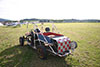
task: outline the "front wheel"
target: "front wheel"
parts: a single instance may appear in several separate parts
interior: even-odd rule
[[[20,45],[23,46],[24,44],[24,37],[20,37],[19,40]]]
[[[37,48],[37,53],[40,59],[47,59],[47,55],[46,48],[42,45],[38,45]]]

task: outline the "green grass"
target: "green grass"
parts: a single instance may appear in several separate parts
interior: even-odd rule
[[[34,50],[30,47],[26,45],[23,47],[17,45],[19,45],[19,41],[18,40],[20,36],[24,35],[27,30],[26,27],[26,25],[24,25],[21,27],[0,27],[0,67],[100,67],[100,23],[55,23],[55,24],[60,32],[66,36],[67,36],[72,40],[76,41],[78,44],[78,48],[74,51],[73,55],[68,56],[63,58],[61,58],[57,56],[49,55],[47,60],[43,60],[39,59],[35,50]],[[51,24],[47,23],[43,26],[51,26]],[[29,25],[29,30],[32,29],[33,26],[31,25]],[[38,24],[39,26],[41,25],[39,24]]]

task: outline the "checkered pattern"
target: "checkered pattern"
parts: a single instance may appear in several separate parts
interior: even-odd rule
[[[59,39],[58,42],[58,53],[62,53],[67,50],[71,49],[71,47],[70,42],[72,41],[70,41],[66,38],[62,38],[64,39]]]

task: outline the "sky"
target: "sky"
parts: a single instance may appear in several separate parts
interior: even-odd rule
[[[13,20],[18,20],[27,18],[31,18],[46,19],[100,19],[100,0],[0,0],[0,18],[3,18]]]

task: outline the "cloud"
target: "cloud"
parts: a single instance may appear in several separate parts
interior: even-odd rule
[[[15,19],[13,20],[17,19],[15,20],[26,18],[40,18],[55,19],[68,19],[66,18],[70,19],[72,18],[81,19],[100,19],[99,12],[100,12],[99,5],[100,7],[99,0],[2,0],[2,1],[0,0],[0,17],[2,18]]]

